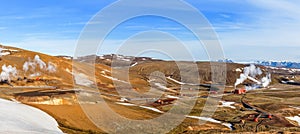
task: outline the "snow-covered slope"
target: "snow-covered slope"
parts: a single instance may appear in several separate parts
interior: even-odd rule
[[[58,128],[58,124],[55,119],[50,116],[44,112],[38,109],[22,104],[6,100],[0,99],[0,133],[9,133],[7,134],[14,133],[28,133],[32,134],[41,133],[53,134],[57,134],[64,133]]]

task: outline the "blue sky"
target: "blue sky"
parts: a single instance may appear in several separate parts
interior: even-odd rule
[[[212,0],[208,1],[190,0],[184,0],[199,10],[210,22],[218,35],[220,41],[224,50],[225,57],[237,61],[264,60],[300,61],[300,37],[300,1],[294,0],[246,0],[242,1],[232,0]],[[5,45],[9,45],[41,52],[53,55],[73,55],[77,40],[86,23],[98,12],[105,7],[114,2],[114,0],[91,0],[87,1],[77,0],[48,0],[41,2],[37,0],[30,0],[26,1],[16,0],[1,1],[0,8],[0,42]],[[123,23],[109,35],[108,40],[98,53],[113,53],[123,40],[138,32],[149,30],[158,30],[170,33],[183,40],[190,41],[190,48],[192,53],[200,57],[199,60],[206,60],[205,51],[202,47],[195,49],[193,42],[195,38],[191,33],[180,25],[167,19],[163,19],[158,17],[145,16],[139,18],[133,19]],[[124,12],[118,13],[123,15]],[[130,10],[130,8],[124,10]]]

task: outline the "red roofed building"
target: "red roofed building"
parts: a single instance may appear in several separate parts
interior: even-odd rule
[[[241,88],[239,89],[235,89],[234,94],[242,94],[246,93],[246,89]]]

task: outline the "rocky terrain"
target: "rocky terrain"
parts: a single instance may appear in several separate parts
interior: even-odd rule
[[[269,67],[231,63],[221,63],[226,65],[226,82],[224,86],[224,91],[213,83],[211,66],[216,63],[200,62],[195,63],[197,70],[193,69],[193,62],[179,62],[158,60],[145,57],[136,57],[116,55],[90,56],[74,59],[68,56],[52,56],[26,50],[5,46],[0,46],[2,48],[0,66],[2,66],[0,89],[0,98],[22,103],[39,109],[50,115],[57,121],[60,130],[66,133],[104,133],[111,130],[107,127],[110,123],[98,125],[96,121],[109,119],[109,117],[104,117],[93,120],[90,115],[85,114],[93,111],[104,112],[103,106],[108,106],[117,114],[132,120],[147,120],[157,118],[165,114],[174,106],[184,109],[187,105],[187,100],[196,100],[191,110],[181,124],[173,129],[168,133],[235,133],[246,132],[250,133],[257,132],[285,133],[300,132],[300,120],[299,86],[294,83],[300,82],[300,70],[292,69]],[[217,108],[213,116],[199,116],[206,104],[215,102]],[[243,89],[247,90],[245,94],[236,94],[235,89]],[[164,131],[165,127],[158,127],[154,129]],[[199,78],[193,77],[195,73],[199,73]],[[134,131],[124,129],[123,133]],[[184,69],[178,68],[179,63]],[[200,125],[199,121],[206,121]],[[188,91],[186,94],[180,91]],[[139,94],[132,93],[132,90]],[[181,71],[186,72],[181,75]]]

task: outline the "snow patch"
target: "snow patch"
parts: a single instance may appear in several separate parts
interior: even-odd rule
[[[131,67],[133,67],[137,65],[139,63],[137,62],[131,65]]]
[[[137,106],[141,108],[153,111],[159,113],[163,113],[165,112],[161,111],[158,109],[151,107],[143,106],[139,106],[131,103],[117,102],[115,103],[120,105],[127,106]]]
[[[234,71],[238,72],[242,72],[242,69],[238,68]]]
[[[64,59],[71,60],[73,58],[71,57],[63,57]]]
[[[88,77],[84,74],[80,73],[78,74],[74,74],[75,82],[76,84],[84,86],[90,86],[94,84],[94,82],[88,79]]]
[[[128,99],[123,97],[119,99],[121,100],[119,101],[124,102],[128,102]]]
[[[300,107],[290,106],[288,106],[295,109],[300,110]]]
[[[182,85],[186,84],[185,83],[178,81],[170,77],[168,77],[166,78],[178,84]]]
[[[0,55],[3,56],[10,55],[12,53],[8,52],[1,52]]]
[[[192,116],[187,116],[188,118],[197,119],[210,122],[215,123],[221,124],[221,121],[216,120],[212,118],[206,117]]]
[[[222,123],[222,125],[227,127],[231,130],[233,130],[233,125],[230,123]]]
[[[153,84],[162,89],[168,90],[168,88],[164,85],[163,85],[160,83],[155,83]]]
[[[222,122],[209,117],[205,117],[193,116],[186,116],[186,117],[194,119],[197,119],[209,122],[220,124],[229,128],[232,130],[232,124],[228,123],[222,123]]]
[[[117,102],[115,103],[121,105],[126,106],[137,106],[135,104],[127,103]]]
[[[182,82],[178,81],[177,80],[170,77],[165,77],[168,79],[178,84],[183,85],[189,85],[196,86],[200,84],[187,83]]]
[[[293,117],[285,117],[288,119],[294,121],[296,121],[300,127],[300,117],[299,116],[295,116]]]
[[[220,101],[221,102],[221,106],[219,107],[228,107],[234,109],[235,109],[237,108],[231,105],[235,104],[235,102],[232,102]]]
[[[30,77],[37,77],[41,75],[38,71],[37,73],[30,74]]]
[[[105,71],[101,71],[100,73],[105,75],[107,73]]]
[[[0,133],[49,133],[53,134],[64,133],[57,127],[59,126],[55,119],[44,112],[38,109],[22,104],[5,100],[1,99],[0,100]]]
[[[112,80],[114,81],[123,82],[121,83],[126,83],[127,85],[128,82],[121,80],[118,79],[113,77],[101,74],[102,76]]]
[[[64,69],[69,73],[73,73],[69,70],[69,68]]]
[[[164,112],[159,110],[155,108],[144,106],[139,106],[139,107],[150,110],[156,112],[160,113],[164,113]]]
[[[164,97],[174,99],[179,99],[179,97],[175,96],[167,95]]]
[[[14,52],[19,52],[19,50],[10,49],[9,51]]]

